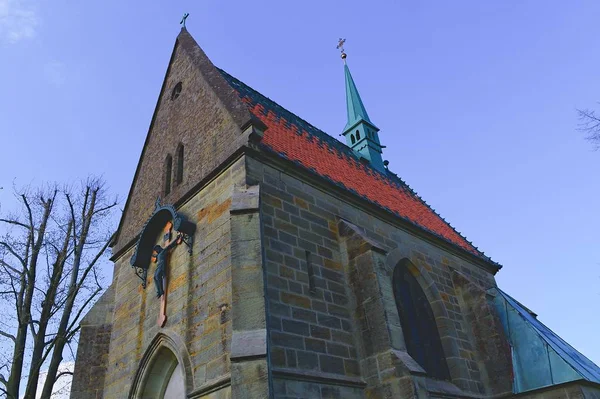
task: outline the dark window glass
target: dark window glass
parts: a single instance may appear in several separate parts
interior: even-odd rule
[[[171,191],[171,186],[172,166],[172,159],[171,155],[168,155],[166,159],[165,174],[165,187],[164,192],[165,190],[165,195],[169,194]]]
[[[407,350],[411,357],[421,365],[428,375],[434,378],[448,380],[450,379],[449,373],[431,306],[417,280],[410,272],[409,268],[401,263],[395,268],[393,276],[394,294],[399,314]]]
[[[354,144],[355,144],[355,139],[354,135],[351,134],[351,143]]]
[[[356,139],[357,141],[360,140],[360,134],[359,130],[356,130]]]

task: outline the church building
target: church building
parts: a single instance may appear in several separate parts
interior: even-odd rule
[[[341,43],[348,115],[339,115],[344,144],[214,65],[184,27],[177,37],[116,236],[112,243],[113,281],[83,320],[71,392],[71,398],[308,398],[420,398],[600,398],[600,369],[539,321],[533,312],[496,286],[495,276],[501,268],[427,205],[401,178],[387,168],[378,126],[370,118],[349,69]]]

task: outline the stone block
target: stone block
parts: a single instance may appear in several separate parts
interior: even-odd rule
[[[281,292],[280,295],[281,301],[287,304],[307,309],[311,309],[311,301],[308,297],[301,295],[290,293],[285,292]]]
[[[328,328],[312,325],[310,325],[310,335],[315,338],[323,339],[327,340],[331,339],[331,330]]]
[[[283,319],[282,324],[283,331],[290,333],[307,336],[309,333],[309,325],[305,322],[293,320]]]
[[[266,329],[260,329],[256,330],[238,331],[233,331],[231,347],[230,359],[233,361],[242,358],[261,356],[266,356],[267,352],[267,333]]]
[[[322,353],[327,353],[326,346],[326,341],[325,341],[318,339],[309,338],[305,338],[305,344],[306,350]]]
[[[319,362],[317,354],[311,352],[301,351],[297,351],[296,354],[298,367],[302,369],[306,369],[317,370],[319,367]]]
[[[281,332],[272,331],[270,335],[272,344],[274,345],[289,348],[304,349],[304,341],[302,336],[295,335]]]
[[[296,351],[291,349],[287,349],[285,350],[286,354],[286,363],[288,367],[292,368],[296,368],[297,364]]]
[[[328,342],[327,345],[327,353],[336,356],[347,358],[349,357],[349,353],[348,348],[346,345],[337,344],[337,343]]]
[[[294,319],[301,320],[308,322],[316,323],[317,319],[317,315],[314,311],[303,309],[296,308],[292,308],[292,316]]]
[[[321,371],[330,373],[339,374],[345,374],[344,363],[343,359],[341,358],[328,355],[321,354],[319,355],[320,367]]]
[[[318,316],[318,324],[322,326],[338,329],[342,328],[341,327],[341,321],[339,317],[334,316],[326,315],[319,313]]]

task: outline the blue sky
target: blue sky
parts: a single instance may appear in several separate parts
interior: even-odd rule
[[[254,2],[194,1],[154,2],[130,1],[0,0],[0,134],[4,167],[0,170],[0,203],[3,211],[11,207],[13,182],[19,186],[50,181],[68,182],[84,178],[89,174],[103,175],[124,204],[158,95],[183,12],[189,12],[188,29],[215,64],[337,138],[345,124],[344,81],[342,64],[335,46],[339,36],[347,39],[348,62],[372,121],[381,129],[380,136],[391,168],[471,241],[504,267],[497,277],[500,287],[538,313],[541,320],[598,364],[600,348],[596,341],[600,323],[600,246],[598,242],[600,183],[600,156],[577,130],[576,108],[594,107],[600,99],[599,1],[414,1],[372,2],[274,1]]]

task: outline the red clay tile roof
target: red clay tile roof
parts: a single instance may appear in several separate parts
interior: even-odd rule
[[[297,164],[360,196],[406,220],[487,261],[492,261],[456,231],[407,186],[403,181],[391,173],[384,174],[361,162],[351,149],[342,143],[313,126],[225,72],[221,70],[222,75],[248,106],[251,113],[261,120],[267,127],[261,142],[263,148]]]

